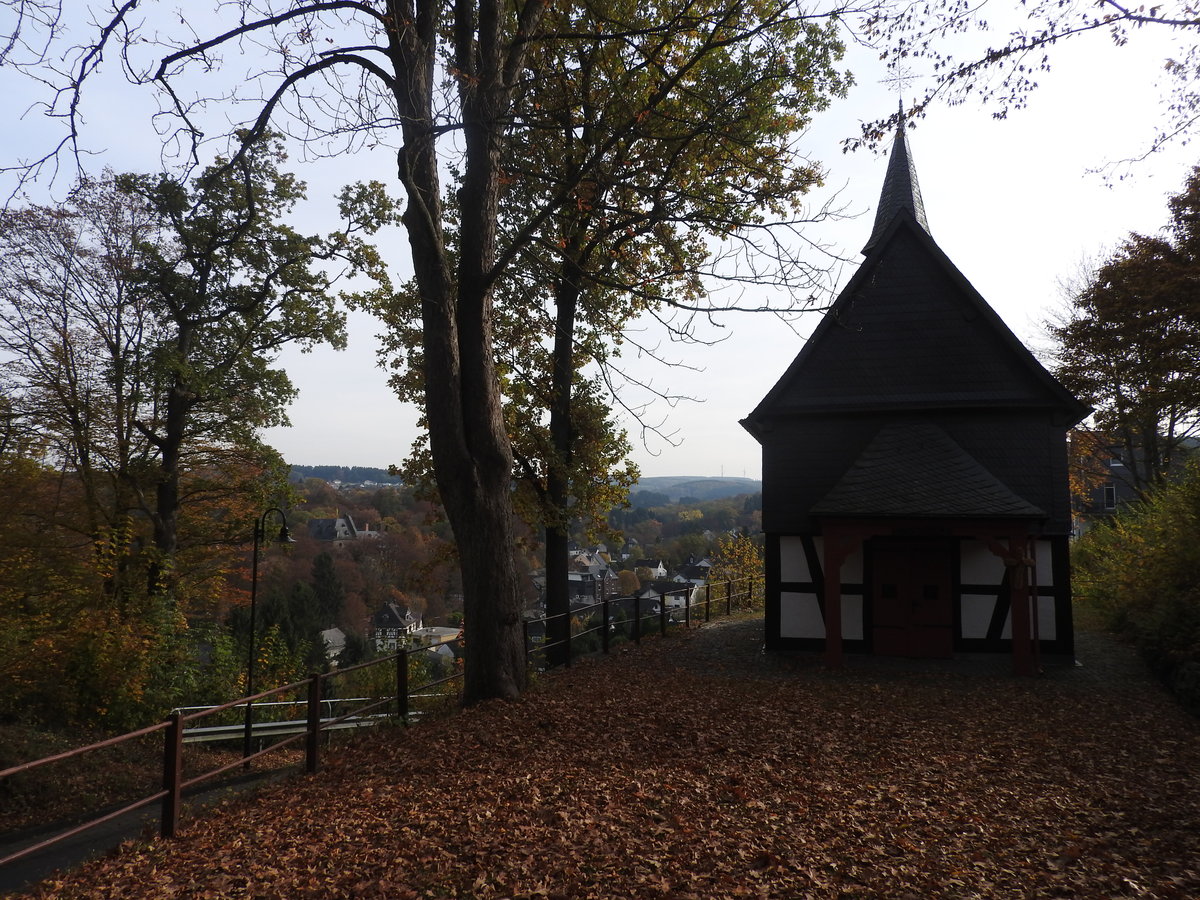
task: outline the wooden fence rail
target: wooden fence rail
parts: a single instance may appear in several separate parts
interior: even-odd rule
[[[443,695],[440,690],[461,678],[461,670],[414,687],[409,684],[409,661],[414,654],[432,651],[433,647],[401,649],[395,654],[325,673],[314,673],[305,680],[211,707],[174,711],[165,721],[77,749],[0,770],[0,784],[53,763],[71,763],[89,754],[162,732],[162,789],[145,797],[0,858],[0,867],[32,856],[95,827],[159,802],[161,835],[174,838],[178,831],[184,793],[233,769],[249,767],[254,760],[294,744],[303,743],[306,772],[315,774],[320,768],[321,735],[337,729],[374,724],[392,715],[385,711],[394,704],[396,720],[406,724],[412,719],[412,699]],[[724,614],[756,603],[754,578],[686,588],[657,595],[657,608],[644,615],[641,598],[608,599],[576,608],[569,614],[582,625],[576,634],[567,629],[564,657],[568,666],[579,639],[598,633],[601,653],[609,653],[616,626],[612,606],[632,606],[626,638],[640,644],[645,620],[657,618],[659,635],[666,636],[672,623],[691,628],[694,608],[703,606],[704,622],[711,619],[713,602],[724,603]],[[294,693],[304,697],[285,704],[305,707],[304,719],[278,723],[252,722],[251,734],[260,739],[260,748],[216,768],[185,779],[184,748],[189,733],[229,731],[229,740],[242,740],[243,726],[203,726],[195,724],[212,716]],[[329,683],[357,671],[385,665],[394,666],[394,694],[380,698],[356,698],[336,703],[363,702],[349,711],[334,716],[332,700],[322,698]],[[545,651],[553,645],[532,635],[529,626],[540,624],[545,635],[548,619],[543,617],[525,622],[526,651],[532,665],[545,664]],[[283,737],[279,741],[265,744],[265,737]],[[322,716],[322,704],[329,706],[330,715]],[[677,598],[674,608],[668,605],[671,597]]]

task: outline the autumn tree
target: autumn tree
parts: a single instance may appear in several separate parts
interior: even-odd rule
[[[1122,459],[1132,487],[1141,494],[1160,484],[1182,457],[1190,439],[1200,431],[1200,374],[1195,361],[1200,358],[1200,295],[1196,287],[1200,274],[1200,167],[1192,173],[1183,191],[1169,200],[1171,223],[1163,236],[1131,235],[1072,298],[1066,320],[1050,327],[1058,346],[1056,373],[1062,383],[1095,408],[1094,423],[1114,457]]]
[[[758,280],[811,287],[812,271],[782,254],[771,227],[784,229],[803,216],[802,202],[821,174],[800,152],[795,141],[814,114],[843,92],[846,80],[835,68],[842,49],[831,20],[770,20],[762,31],[729,43],[714,41],[702,54],[694,51],[721,31],[695,35],[686,30],[652,30],[658,9],[634,2],[604,2],[553,10],[562,27],[591,36],[569,44],[545,44],[529,57],[533,76],[521,110],[527,124],[509,148],[514,205],[532,209],[546,186],[575,185],[543,219],[540,240],[521,245],[517,275],[505,284],[504,304],[523,320],[544,321],[547,334],[538,353],[514,352],[514,372],[530,386],[544,413],[548,441],[536,458],[523,460],[536,494],[545,530],[548,613],[565,613],[568,608],[566,566],[571,515],[579,505],[578,465],[588,448],[604,444],[588,431],[599,407],[620,405],[618,355],[628,327],[638,316],[659,320],[673,338],[689,338],[695,315],[709,316],[720,308],[706,290],[715,276],[744,277],[748,269],[729,260],[737,246],[755,258]],[[734,22],[745,12],[717,3],[691,5],[688,15]],[[640,99],[673,79],[672,95],[647,110]],[[673,71],[666,60],[680,53],[693,56],[690,66]],[[611,31],[653,36],[638,42],[608,40]],[[580,375],[585,366],[602,370],[590,384]],[[528,215],[503,219],[502,225],[522,227]],[[581,181],[576,174],[594,158],[599,158]],[[604,483],[613,480],[603,469],[590,477]]]
[[[464,689],[466,701],[521,693],[525,669],[511,489],[514,458],[504,414],[495,340],[497,288],[511,278],[524,247],[546,236],[542,226],[567,204],[623,167],[610,165],[626,137],[682,99],[709,59],[732,48],[770,45],[771,34],[828,16],[787,0],[661,5],[643,20],[602,22],[596,33],[583,33],[540,0],[443,3],[439,0],[292,2],[241,0],[158,31],[133,19],[134,4],[120,5],[93,42],[77,50],[65,80],[40,70],[57,88],[48,113],[64,117],[72,140],[79,132],[79,100],[107,51],[124,53],[124,69],[136,81],[157,87],[182,126],[177,137],[199,139],[207,112],[227,116],[249,109],[247,140],[254,140],[271,125],[306,139],[333,138],[324,150],[357,148],[366,140],[398,141],[397,169],[406,202],[403,218],[420,309],[424,405],[434,477],[456,538],[463,578],[469,644]],[[527,210],[511,203],[507,165],[514,136],[529,130],[524,102],[537,75],[534,57],[554,58],[581,41],[627,47],[630,70],[649,74],[605,126],[607,132],[561,179],[537,187]],[[223,70],[223,52],[240,61],[246,48],[263,53],[240,67],[219,104],[208,87]],[[445,171],[458,172],[457,205],[449,218],[440,181]],[[810,52],[825,54],[829,44],[823,35]],[[55,8],[50,0],[29,9]]]
[[[634,571],[623,569],[618,572],[618,588],[622,596],[629,596],[637,592],[641,586],[641,580]]]
[[[725,534],[718,539],[716,548],[711,557],[712,567],[709,574],[709,581],[713,583],[726,582],[741,582],[733,589],[745,591],[747,584],[753,583],[754,591],[751,602],[761,602],[763,597],[764,556],[761,544],[746,534]]]
[[[1086,513],[1095,503],[1096,494],[1113,476],[1113,471],[1109,464],[1113,457],[1112,441],[1107,434],[1094,428],[1078,426],[1068,432],[1068,482],[1073,510]]]
[[[521,125],[509,139],[503,165],[508,185],[497,226],[516,263],[497,287],[496,337],[516,467],[518,507],[527,520],[544,530],[548,614],[560,630],[554,645],[565,643],[567,618],[567,548],[574,526],[596,535],[637,476],[625,458],[631,445],[612,412],[633,402],[622,391],[621,345],[633,342],[626,332],[637,317],[661,322],[664,338],[691,339],[696,320],[746,304],[766,311],[769,305],[742,297],[722,305],[708,291],[715,280],[744,278],[752,265],[759,287],[770,281],[807,297],[820,273],[784,251],[781,237],[805,218],[802,204],[822,173],[801,154],[796,137],[847,83],[835,66],[842,50],[831,21],[746,10],[705,0],[674,20],[659,7],[630,2],[578,3],[548,10],[544,24],[549,30],[576,34],[574,41],[540,41],[530,49],[525,63],[530,72],[513,107]],[[421,400],[421,371],[413,365],[417,303],[402,298],[403,306],[381,310],[391,324],[390,349],[399,363],[394,380],[405,400]],[[669,84],[670,94],[649,105],[644,101]],[[701,31],[680,27],[689,18],[707,24]]]
[[[360,215],[368,189],[350,190],[343,198],[347,229],[323,239],[299,235],[280,219],[303,194],[303,184],[276,169],[282,157],[276,143],[260,140],[231,164],[218,163],[189,183],[167,176],[112,175],[83,180],[63,207],[27,207],[0,212],[0,343],[14,359],[6,374],[16,415],[46,438],[52,460],[76,474],[86,494],[89,533],[117,526],[127,515],[144,515],[152,524],[149,584],[156,590],[179,549],[179,518],[185,499],[194,504],[207,495],[228,494],[236,473],[277,457],[257,439],[258,429],[281,422],[294,391],[285,373],[271,365],[281,346],[342,341],[342,314],[335,309],[331,283],[337,273],[318,270],[315,260],[337,260],[355,270],[371,270],[372,254],[356,232],[373,229],[387,212],[386,203]]]
[[[138,246],[158,235],[157,221],[145,205],[120,187],[114,174],[79,181],[67,203],[54,207],[32,206],[0,212],[0,345],[7,357],[3,375],[8,422],[28,435],[37,435],[38,459],[73,474],[83,493],[81,535],[98,538],[103,532],[117,529],[139,504],[138,491],[147,488],[138,475],[150,464],[150,453],[136,426],[154,392],[150,358],[164,331],[145,297],[139,297],[131,282],[137,267]],[[20,448],[6,441],[8,452],[20,452]]]
[[[303,235],[284,222],[284,217],[304,195],[304,184],[277,168],[285,157],[278,139],[260,135],[232,160],[218,160],[189,184],[170,176],[126,176],[122,187],[142,200],[161,225],[160,240],[140,242],[135,288],[165,327],[150,361],[157,384],[152,406],[135,422],[155,456],[155,498],[151,510],[155,547],[168,563],[177,548],[177,519],[181,505],[180,478],[186,454],[194,457],[206,448],[259,446],[258,429],[286,422],[285,409],[296,392],[284,371],[272,366],[280,349],[292,343],[306,349],[322,342],[344,347],[344,314],[337,309],[333,282],[341,275],[363,273],[388,286],[375,250],[361,238],[391,220],[391,202],[369,184],[346,189],[340,197],[345,228],[325,238]]]

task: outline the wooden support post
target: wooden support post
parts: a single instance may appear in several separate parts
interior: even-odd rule
[[[319,743],[321,728],[321,676],[317,673],[312,673],[309,678],[307,704],[306,751],[306,771],[310,774],[314,774],[320,770]]]
[[[826,633],[825,648],[825,663],[830,668],[840,668],[843,662],[841,598],[840,559],[835,563],[827,549],[826,553],[824,579],[824,621]]]
[[[183,714],[175,711],[170,718],[170,723],[165,732],[164,744],[163,789],[165,793],[162,802],[160,831],[161,837],[172,838],[176,836],[179,825],[182,789],[183,749]]]
[[[823,583],[824,601],[824,621],[826,633],[825,659],[828,668],[840,668],[843,663],[843,652],[841,570],[844,563],[852,551],[863,544],[863,535],[861,531],[839,529],[831,526],[824,532],[824,579]]]
[[[711,583],[706,582],[705,587],[705,623],[709,622],[711,618]]]
[[[667,632],[667,622],[668,618],[667,609],[667,600],[668,594],[664,592],[660,594],[660,611],[659,615],[660,621],[660,636],[665,636]]]
[[[640,597],[635,594],[634,598],[634,638],[635,644],[640,645],[641,629],[641,614]]]
[[[1010,537],[1010,555],[1005,561],[1010,573],[1010,601],[1013,659],[1013,671],[1015,675],[1027,676],[1036,674],[1032,646],[1032,632],[1030,610],[1028,538],[1023,535]]]

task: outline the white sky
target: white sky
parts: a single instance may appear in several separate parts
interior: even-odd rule
[[[1103,254],[1131,231],[1154,232],[1166,223],[1165,198],[1179,190],[1195,160],[1186,147],[1174,147],[1133,168],[1131,176],[1112,185],[1087,170],[1139,153],[1149,143],[1160,107],[1156,78],[1166,50],[1138,43],[1139,33],[1130,46],[1115,50],[1103,38],[1055,49],[1054,66],[1024,109],[999,122],[974,104],[935,107],[908,131],[931,232],[940,246],[1011,327],[1036,352],[1045,342],[1041,325],[1061,304],[1058,280],[1073,275],[1082,260]],[[655,442],[634,452],[644,475],[761,475],[760,447],[737,424],[773,385],[802,346],[802,339],[773,317],[743,314],[727,320],[726,340],[714,347],[672,346],[666,351],[704,370],[657,370],[655,383],[703,401],[658,410],[679,446]],[[348,351],[285,352],[282,361],[301,393],[290,413],[292,428],[271,430],[266,436],[291,463],[384,466],[401,460],[415,434],[415,412],[396,401],[375,361],[377,323],[367,315],[351,315]],[[828,169],[826,193],[813,195],[817,205],[834,192],[856,219],[812,226],[811,239],[835,248],[856,263],[870,230],[887,160],[882,153],[842,154],[841,139],[857,134],[859,122],[888,115],[897,100],[878,80],[887,74],[873,54],[857,51],[846,60],[859,85],[817,120],[806,140],[808,152]],[[122,170],[153,169],[159,156],[147,99],[115,79],[91,97],[85,138],[92,147],[111,148],[95,161]],[[343,182],[376,176],[398,192],[389,150],[309,164],[294,160],[291,168],[308,182],[314,217],[331,209],[329,198]],[[7,163],[45,144],[49,134],[33,115],[21,117],[33,96],[31,86],[0,69],[0,159]],[[408,248],[398,231],[385,237],[402,260]],[[840,284],[853,273],[853,265],[842,268]],[[816,322],[815,313],[801,327],[806,334]],[[306,231],[325,227],[303,222]]]

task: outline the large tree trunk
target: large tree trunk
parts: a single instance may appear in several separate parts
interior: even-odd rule
[[[404,216],[422,300],[425,406],[436,481],[458,546],[463,580],[466,647],[464,702],[520,695],[527,681],[511,492],[512,454],[502,414],[500,382],[494,365],[492,330],[492,284],[496,239],[500,160],[509,93],[503,82],[499,7],[495,0],[482,0],[475,15],[465,0],[454,5],[455,54],[459,67],[466,161],[461,196],[457,278],[452,277],[445,239],[433,122],[433,80],[436,69],[437,0],[419,0],[414,28],[402,29],[393,36],[393,59],[404,91],[397,92],[404,132],[399,171],[409,199]]]
[[[556,323],[552,357],[551,395],[549,425],[553,454],[548,466],[546,492],[548,522],[545,531],[546,610],[548,618],[547,636],[549,645],[547,660],[550,665],[561,665],[567,660],[568,652],[565,643],[570,638],[570,620],[569,575],[567,563],[570,523],[566,520],[570,488],[570,474],[573,464],[574,431],[571,405],[574,371],[574,327],[580,289],[580,274],[571,264],[572,257],[568,255],[556,294]],[[577,241],[568,249],[577,251]]]

